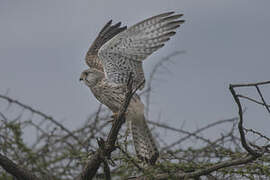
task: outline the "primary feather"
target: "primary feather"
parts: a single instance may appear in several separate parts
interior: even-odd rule
[[[165,42],[169,40],[172,35],[176,34],[174,30],[180,26],[185,20],[178,20],[183,14],[172,15],[174,12],[169,12],[152,17],[145,20],[136,24],[116,35],[102,46],[101,47],[98,52],[98,56],[102,62],[106,77],[109,81],[121,84],[122,83],[127,83],[130,73],[132,73],[134,79],[135,85],[141,83],[144,79],[144,75],[142,65],[142,61],[154,52],[163,47]]]

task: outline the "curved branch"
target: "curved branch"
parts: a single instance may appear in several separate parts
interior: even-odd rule
[[[241,143],[242,145],[246,150],[248,152],[253,156],[257,157],[261,156],[261,154],[251,148],[248,144],[246,140],[245,133],[243,127],[243,112],[241,103],[238,96],[237,95],[234,89],[235,86],[230,84],[229,88],[234,99],[238,107],[239,121],[238,125],[238,129],[240,134],[241,139]]]
[[[36,176],[26,169],[16,164],[5,156],[0,153],[0,164],[3,168],[4,169],[13,176],[17,178],[15,179],[22,180],[40,180],[40,179],[36,177]]]
[[[33,113],[38,115],[50,121],[59,127],[64,131],[70,136],[74,138],[79,144],[83,145],[83,143],[77,138],[79,137],[74,136],[73,133],[60,123],[52,117],[47,115],[44,113],[35,109],[30,106],[24,104],[7,96],[1,95],[0,93],[0,98],[1,98],[9,102],[9,103],[13,103],[18,105],[19,106],[32,112]]]
[[[203,169],[188,173],[179,172],[174,174],[167,173],[159,174],[155,175],[154,178],[156,180],[166,180],[173,177],[177,179],[183,179],[196,178],[204,175],[208,175],[213,172],[223,168],[239,165],[249,163],[258,158],[256,157],[251,155],[245,156],[247,157],[231,160],[229,160],[219,163],[213,165]],[[139,177],[132,178],[130,179],[139,180],[146,180],[150,178],[145,176],[141,176]]]

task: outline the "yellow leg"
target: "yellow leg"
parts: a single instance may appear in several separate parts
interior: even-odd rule
[[[113,112],[112,118],[116,119],[118,115],[118,112]]]
[[[118,112],[113,112],[113,115],[112,113],[111,118],[113,118],[113,120],[117,118],[118,116]],[[127,113],[128,112],[125,112],[125,116]]]
[[[117,112],[113,112],[113,114],[111,116],[112,120],[109,120],[110,124],[111,123],[117,118],[118,114]]]

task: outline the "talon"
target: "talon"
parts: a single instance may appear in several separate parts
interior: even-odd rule
[[[118,115],[118,112],[113,112],[113,115],[112,113],[111,118],[116,119]]]
[[[119,113],[114,113],[113,111],[113,114],[109,117],[113,120],[108,120],[109,123],[113,123],[116,118],[117,118],[118,114]]]
[[[110,121],[113,121],[118,117],[119,113],[118,112],[114,112],[111,116],[112,119],[114,119]],[[124,113],[126,117],[127,113],[127,112]]]

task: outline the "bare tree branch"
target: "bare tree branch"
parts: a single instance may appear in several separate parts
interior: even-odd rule
[[[36,176],[26,169],[21,167],[13,162],[9,159],[0,153],[0,165],[9,173],[13,176],[17,178],[19,180],[40,180],[40,179],[36,177]]]
[[[25,109],[27,109],[32,112],[32,113],[37,114],[46,119],[50,121],[59,127],[64,131],[70,136],[74,138],[76,140],[82,145],[83,145],[78,138],[79,137],[74,136],[73,133],[52,117],[47,115],[46,114],[31,107],[22,103],[7,96],[3,95],[0,94],[0,98],[7,100],[10,103],[16,104],[18,105]]]
[[[200,128],[197,130],[193,132],[189,132],[182,130],[167,126],[161,125],[157,123],[149,121],[150,124],[157,125],[159,127],[161,127],[166,128],[171,130],[180,132],[186,134],[188,135],[184,137],[183,137],[175,142],[163,148],[162,147],[162,151],[169,149],[179,144],[185,140],[193,136],[196,138],[200,139],[208,143],[209,143],[209,140],[197,135],[199,133],[214,126],[221,124],[231,122],[229,123],[233,122],[239,118],[237,117],[233,117],[235,118],[226,119],[217,121],[207,125],[204,127]]]
[[[229,88],[234,99],[238,107],[239,121],[238,125],[238,129],[240,134],[242,146],[246,149],[247,153],[248,152],[252,155],[256,157],[262,156],[261,155],[261,154],[253,150],[248,144],[246,140],[245,133],[243,127],[243,111],[241,103],[238,96],[237,95],[234,89],[234,87],[243,87],[240,85],[230,85]]]
[[[263,104],[269,113],[270,113],[270,110],[261,92],[258,85],[255,85],[256,88],[258,93],[259,93],[260,96],[263,103]]]
[[[171,173],[167,174],[169,173],[158,174],[154,176],[154,179],[157,180],[166,180],[169,178],[183,179],[196,178],[205,175],[207,175],[213,172],[223,168],[240,165],[243,164],[249,163],[255,160],[256,158],[255,156],[250,155],[243,158],[236,159],[232,160],[228,160],[205,168],[201,170],[197,170],[193,172],[187,173],[180,172],[172,174]],[[146,176],[141,176],[139,177],[132,178],[130,179],[139,180],[146,180],[150,178]]]

